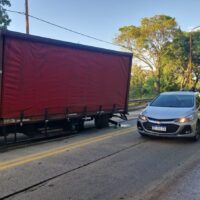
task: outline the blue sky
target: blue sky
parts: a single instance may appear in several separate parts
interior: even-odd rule
[[[139,26],[141,18],[162,14],[168,15],[175,18],[182,30],[189,30],[193,27],[200,25],[200,1],[198,0],[124,0],[29,0],[29,14],[57,24],[76,31],[86,34],[111,42],[117,34],[120,27],[127,25],[134,25]],[[100,47],[112,49],[118,49],[118,47],[89,39],[63,30],[38,21],[34,19],[30,19],[30,33],[36,35],[62,40],[77,43]],[[21,32],[25,32],[25,16],[12,13],[8,13],[12,21],[8,29],[11,30]],[[10,9],[18,11],[24,11],[25,7],[25,0],[10,0],[12,5]]]

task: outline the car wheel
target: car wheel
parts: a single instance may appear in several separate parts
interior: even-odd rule
[[[198,141],[200,138],[200,122],[198,121],[196,125],[196,129],[195,136],[191,139],[194,141]]]

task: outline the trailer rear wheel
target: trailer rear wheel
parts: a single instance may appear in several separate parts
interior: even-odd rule
[[[82,120],[79,120],[76,126],[76,130],[79,131],[85,130],[84,129],[84,120],[80,119]]]
[[[96,116],[95,119],[95,127],[99,129],[106,127],[108,127],[109,123],[109,119],[108,115],[99,115],[101,116]]]

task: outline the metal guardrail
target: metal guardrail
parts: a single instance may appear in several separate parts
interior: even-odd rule
[[[127,102],[129,103],[128,110],[131,111],[142,109],[146,107],[148,105],[146,103],[151,101],[154,99],[131,99]],[[132,103],[136,103],[139,105],[129,105]]]
[[[152,101],[152,99],[131,99],[130,98],[129,103],[140,103],[144,102],[144,103]]]

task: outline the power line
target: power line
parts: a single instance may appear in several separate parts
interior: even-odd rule
[[[62,29],[73,33],[76,34],[92,39],[97,41],[105,43],[116,46],[121,47],[127,49],[126,47],[121,45],[110,42],[109,42],[105,40],[100,39],[86,34],[78,32],[79,31],[74,31],[74,30],[67,28],[63,26],[58,25],[54,23],[48,21],[34,16],[28,14],[29,17],[45,23],[56,27]],[[6,9],[5,10],[5,11],[13,13],[16,13],[22,15],[26,15],[26,13],[24,12],[17,11]]]

